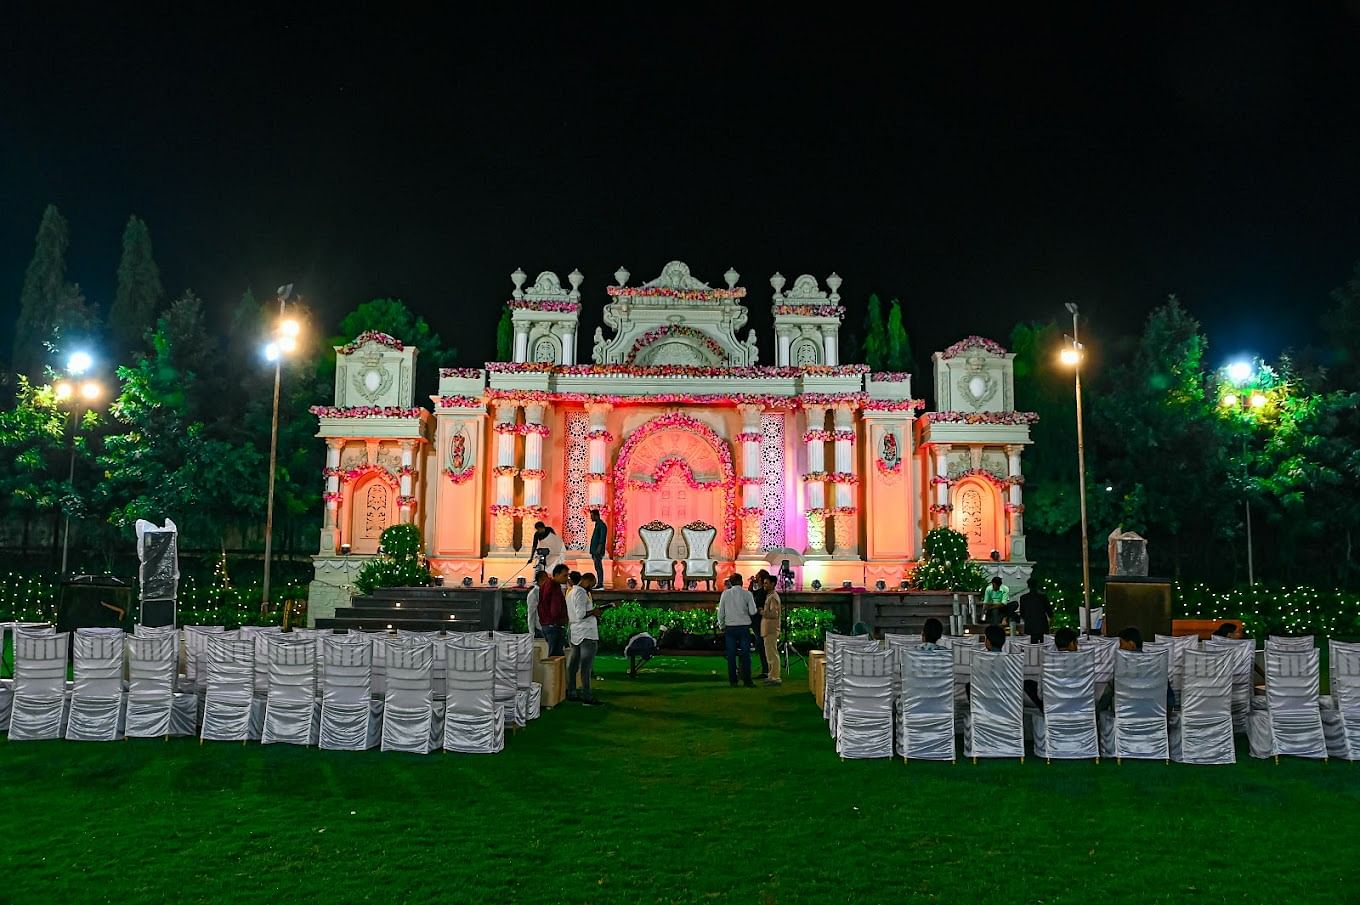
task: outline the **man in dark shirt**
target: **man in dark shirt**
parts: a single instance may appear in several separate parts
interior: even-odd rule
[[[760,661],[761,671],[757,679],[767,679],[769,675],[769,666],[767,654],[762,640],[762,615],[767,592],[763,582],[768,573],[763,568],[754,575],[749,589],[754,599],[757,611],[755,615],[751,617],[751,628],[756,640],[754,644]]]
[[[591,509],[590,518],[593,524],[592,532],[589,544],[589,550],[598,580],[602,585],[604,581],[603,560],[606,551],[607,529],[598,509]]]
[[[1035,580],[1030,579],[1027,585],[1027,592],[1019,598],[1018,605],[1019,616],[1032,643],[1039,644],[1048,631],[1054,608],[1047,596],[1037,589]]]
[[[566,565],[558,565],[540,587],[538,610],[540,628],[549,646],[548,656],[555,657],[563,655],[568,615],[562,585],[566,583],[569,571]]]

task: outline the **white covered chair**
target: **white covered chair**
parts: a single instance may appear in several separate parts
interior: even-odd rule
[[[207,648],[208,635],[226,635],[225,626],[198,626],[190,625],[183,628],[183,654],[182,672],[189,690],[201,694],[205,691],[206,674],[201,667]]]
[[[966,758],[1024,758],[1023,689],[1024,658],[1016,653],[977,651],[972,657],[970,685],[970,707],[965,717],[964,736]]]
[[[64,737],[69,740],[88,741],[114,741],[119,737],[124,697],[123,679],[124,675],[125,635],[120,628],[81,628],[76,630],[73,643],[74,679]]]
[[[376,736],[370,730],[374,703],[372,699],[372,665],[374,648],[367,638],[357,633],[353,635],[334,635],[322,638],[321,710],[318,737],[319,748],[327,750],[365,750],[375,744]]]
[[[205,688],[200,741],[248,741],[253,698],[255,649],[253,640],[230,637],[224,635],[206,634],[205,649],[199,659],[200,670]]]
[[[238,631],[237,638],[251,640],[254,645],[254,672],[253,693],[256,698],[263,700],[267,697],[269,689],[269,660],[267,644],[273,639],[284,637],[281,626],[242,626]],[[290,636],[289,641],[296,640]]]
[[[536,719],[539,714],[538,708],[533,705],[533,661],[534,653],[533,636],[529,634],[502,633],[496,632],[494,636],[499,644],[512,645],[515,661],[515,682],[516,686],[515,709],[512,721],[516,726],[523,727],[529,720]]]
[[[449,668],[449,692],[445,716],[443,746],[445,750],[467,753],[496,753],[504,749],[505,711],[496,701],[498,646],[479,643],[472,640],[452,639],[446,642],[446,656]]]
[[[839,649],[840,669],[839,687],[840,699],[836,714],[836,749],[842,759],[890,758],[893,754],[894,734],[892,655],[885,651],[848,650],[844,645]]]
[[[686,586],[691,582],[705,582],[708,590],[715,590],[717,560],[711,557],[711,550],[717,535],[717,528],[702,521],[694,521],[682,527],[682,533],[686,546],[686,553],[684,561],[684,571]]]
[[[316,700],[316,646],[313,639],[305,637],[290,638],[286,635],[267,636],[264,648],[267,665],[268,687],[261,737],[262,744],[281,743],[308,746],[312,743],[314,735]]]
[[[1095,655],[1093,651],[1060,651],[1046,650],[1042,664],[1042,690],[1043,712],[1034,714],[1034,754],[1045,759],[1099,759],[1099,750],[1095,702]]]
[[[1186,651],[1183,662],[1183,691],[1180,710],[1171,721],[1171,757],[1178,762],[1207,765],[1235,763],[1235,755],[1232,713],[1232,697],[1234,658],[1221,650],[1208,649]]]
[[[1266,707],[1253,709],[1250,714],[1248,733],[1251,755],[1258,758],[1277,757],[1282,755],[1326,759],[1327,751],[1319,700],[1320,666],[1319,652],[1315,649],[1292,651],[1268,647],[1266,653]]]
[[[1118,762],[1124,758],[1170,760],[1170,741],[1166,695],[1168,680],[1168,660],[1164,656],[1143,652],[1117,650],[1114,655],[1114,693],[1112,711],[1100,714],[1101,748],[1105,756],[1114,756]]]
[[[930,651],[906,648],[897,653],[900,664],[900,688],[897,748],[904,760],[956,760],[953,655],[947,650]]]
[[[57,634],[48,630],[25,630],[19,627],[14,634],[14,668],[13,695],[9,727],[10,741],[55,739],[60,738],[66,701],[66,671],[69,637],[67,633]]]
[[[381,751],[395,750],[421,754],[429,753],[433,737],[434,717],[432,680],[434,656],[431,640],[424,638],[409,638],[390,641],[386,646],[386,689],[384,697]]]
[[[1097,700],[1101,700],[1114,679],[1116,653],[1119,649],[1119,638],[1079,635],[1077,643],[1079,651],[1090,650],[1094,653],[1095,667],[1095,693]]]
[[[1224,652],[1233,659],[1233,687],[1232,710],[1235,733],[1246,734],[1253,693],[1253,674],[1255,666],[1256,644],[1254,638],[1236,639],[1214,636],[1206,640],[1205,649]]]
[[[847,652],[879,652],[881,648],[876,640],[862,636],[845,636],[826,633],[826,656],[824,664],[824,715],[828,720],[830,734],[835,737],[837,726],[836,716],[841,700],[841,679],[844,657]]]
[[[1177,699],[1181,697],[1183,689],[1183,671],[1184,653],[1188,650],[1194,650],[1200,647],[1198,635],[1164,635],[1159,633],[1154,635],[1154,641],[1166,644],[1169,652],[1168,666],[1169,670],[1168,679]]]
[[[967,690],[970,682],[973,657],[984,648],[981,635],[965,635],[942,638],[942,643],[946,641],[953,659],[955,702],[966,710],[968,706]]]
[[[423,638],[431,642],[433,655],[432,676],[432,693],[436,701],[444,699],[446,695],[446,663],[444,657],[442,639],[445,633],[441,630],[431,630],[421,631],[400,629],[396,632],[398,639],[417,638]]]
[[[174,727],[172,717],[176,702],[175,681],[178,652],[178,637],[176,633],[158,632],[133,636],[126,639],[128,682],[124,736],[128,738],[169,737]],[[192,735],[197,718],[196,695],[183,695],[189,699],[188,711],[192,714],[187,734]]]
[[[504,710],[506,721],[511,725],[518,728],[525,725],[524,713],[520,708],[519,686],[520,672],[519,660],[523,647],[517,634],[498,632],[492,632],[492,641],[496,648],[496,677],[495,698],[496,704]]]
[[[645,558],[642,562],[642,581],[644,590],[650,588],[651,583],[655,581],[667,588],[673,588],[675,567],[675,561],[669,556],[670,545],[675,533],[674,528],[659,521],[653,521],[639,527],[639,534],[645,546]]]
[[[1283,652],[1304,652],[1316,649],[1313,635],[1306,636],[1268,636],[1266,643],[1266,651],[1273,650]]]
[[[1321,711],[1329,756],[1348,760],[1360,760],[1360,644],[1337,642],[1331,642],[1329,664],[1331,694],[1328,706]]]

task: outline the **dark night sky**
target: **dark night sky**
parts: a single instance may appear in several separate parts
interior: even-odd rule
[[[586,274],[583,355],[617,265],[649,280],[673,257],[713,284],[730,264],[742,272],[758,329],[768,325],[769,273],[840,272],[855,322],[869,290],[902,297],[918,357],[969,332],[1005,338],[1015,320],[1062,317],[1062,301],[1079,300],[1096,335],[1130,332],[1168,292],[1176,292],[1208,327],[1215,359],[1318,340],[1317,313],[1360,256],[1360,6],[1204,4],[1158,13],[1139,3],[1116,19],[1099,4],[1069,16],[1000,18],[978,9],[956,21],[803,19],[791,7],[656,14],[644,7],[540,16],[525,10],[495,21],[277,12],[229,15],[56,12],[50,3],[0,12],[0,322],[8,332],[42,206],[55,201],[73,224],[70,276],[105,307],[112,295],[122,225],[133,211],[148,221],[168,292],[191,287],[223,312],[248,284],[261,293],[292,279],[310,300],[335,316],[373,295],[402,296],[458,347],[466,365],[487,359],[513,268]]]

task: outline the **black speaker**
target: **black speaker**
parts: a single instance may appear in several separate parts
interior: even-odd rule
[[[78,628],[122,628],[129,631],[133,622],[134,593],[131,587],[110,576],[75,575],[62,583],[58,596],[56,631],[68,632]]]
[[[1113,637],[1126,627],[1137,627],[1146,641],[1152,641],[1154,634],[1170,635],[1172,628],[1172,587],[1169,581],[1159,578],[1137,579],[1124,578],[1118,579],[1110,578],[1105,585],[1104,621],[1102,633]]]

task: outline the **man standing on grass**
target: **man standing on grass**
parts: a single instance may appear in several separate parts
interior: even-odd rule
[[[768,663],[768,676],[765,680],[766,685],[777,686],[782,684],[778,645],[782,623],[782,601],[776,589],[776,579],[767,573],[762,576],[764,596],[764,605],[761,620],[761,639],[763,643],[764,655],[761,659]]]
[[[594,606],[589,591],[595,584],[595,575],[586,572],[567,597],[567,609],[569,614],[572,650],[568,661],[566,699],[594,707],[601,703],[593,698],[591,687],[593,664],[598,648],[599,635],[598,617],[603,608]],[[578,672],[580,676],[581,690],[578,698],[576,687]]]
[[[754,577],[749,588],[754,600],[757,612],[752,618],[752,628],[755,639],[756,652],[759,658],[761,666],[761,672],[757,679],[768,679],[770,672],[766,648],[762,641],[763,621],[763,610],[766,594],[764,579],[768,574],[763,568]]]
[[[729,684],[736,688],[738,680],[738,656],[740,659],[740,676],[745,687],[752,687],[750,647],[752,617],[756,611],[753,595],[743,585],[743,577],[738,573],[734,573],[727,582],[727,587],[721,594],[717,610],[718,624],[724,631]]]
[[[543,572],[537,573],[547,578],[539,586],[538,612],[540,629],[548,644],[548,657],[558,657],[563,655],[566,628],[568,620],[565,600],[562,585],[567,582],[568,568],[564,565],[558,565],[552,572],[550,576]]]

